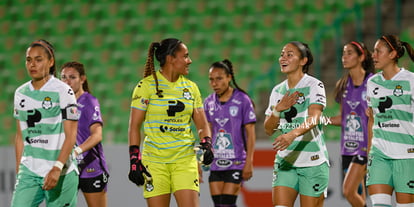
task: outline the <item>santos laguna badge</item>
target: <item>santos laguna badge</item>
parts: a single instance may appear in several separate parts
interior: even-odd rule
[[[393,93],[394,95],[398,97],[403,95],[403,90],[401,85],[397,85],[394,90]]]
[[[42,107],[47,110],[48,108],[49,110],[52,106],[52,102],[50,97],[45,97],[42,103]]]
[[[183,88],[183,97],[188,100],[190,100],[192,97],[190,92],[189,89],[185,88],[184,90]]]

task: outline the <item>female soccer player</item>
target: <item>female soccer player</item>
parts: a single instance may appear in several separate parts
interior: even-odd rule
[[[16,207],[26,207],[30,206],[37,207],[45,199],[47,206],[76,206],[77,200],[78,173],[74,159],[70,156],[76,141],[77,122],[78,118],[76,99],[73,90],[66,84],[54,77],[56,72],[54,50],[53,46],[45,40],[39,40],[31,43],[26,52],[26,68],[31,79],[15,90],[14,100],[14,116],[17,120],[17,130],[15,142],[17,179],[11,206]]]
[[[89,87],[85,70],[84,65],[78,62],[66,62],[61,68],[61,80],[68,84],[73,90],[77,99],[78,109],[80,116],[78,123],[77,142],[77,146],[74,151],[78,161],[78,166],[80,171],[79,182],[79,187],[82,191],[86,201],[89,207],[104,207],[107,205],[106,192],[109,174],[104,155],[102,143],[102,129],[103,121],[101,115],[99,102],[91,93]]]
[[[218,207],[224,206],[235,207],[238,194],[243,180],[249,180],[253,174],[253,157],[255,141],[255,127],[256,117],[252,101],[244,90],[237,85],[232,64],[228,59],[214,63],[210,66],[209,77],[209,82],[211,87],[215,92],[208,96],[204,102],[204,109],[213,134],[213,139],[212,143],[214,152],[214,157],[209,178],[210,192],[215,206]]]
[[[198,162],[194,151],[195,139],[190,127],[192,118],[194,122],[201,140],[201,147],[204,152],[203,163],[209,165],[214,157],[211,148],[211,133],[204,112],[200,93],[196,84],[185,77],[189,72],[189,66],[192,62],[189,56],[189,52],[185,44],[177,39],[169,38],[158,42],[154,42],[150,45],[143,79],[138,83],[133,92],[129,125],[130,165],[129,179],[139,186],[145,184],[143,193],[149,207],[169,207],[171,193],[173,193],[179,207],[199,207],[199,183]],[[143,144],[142,157],[139,148],[142,141],[140,131],[142,125],[145,136]],[[155,72],[154,63],[154,52],[161,69]]]
[[[352,41],[345,45],[343,49],[342,60],[343,66],[346,70],[345,74],[337,83],[335,90],[335,97],[337,102],[341,104],[341,111],[339,115],[331,119],[333,125],[342,126],[341,131],[341,152],[342,156],[343,182],[342,190],[345,197],[353,207],[364,207],[366,203],[365,181],[364,179],[366,172],[368,140],[368,123],[366,93],[367,79],[373,75],[374,69],[373,61],[370,53],[363,43]]]
[[[322,112],[326,104],[324,84],[315,78],[307,74],[309,67],[313,61],[313,57],[307,44],[296,41],[284,45],[279,60],[282,73],[287,74],[287,79],[273,88],[271,94],[264,124],[265,130],[269,136],[279,129],[283,132],[277,137],[273,143],[273,149],[278,151],[275,159],[272,190],[274,206],[285,206],[292,207],[298,194],[300,194],[301,207],[322,207],[327,190],[329,177],[328,155],[325,144],[321,121]]]
[[[367,94],[367,98],[370,111],[369,127],[372,127],[372,133],[369,134],[370,142],[367,181],[368,190],[373,206],[391,206],[391,196],[393,191],[395,191],[397,207],[403,207],[414,206],[414,123],[413,119],[414,115],[414,74],[398,66],[398,61],[404,54],[404,47],[411,58],[414,62],[414,51],[409,43],[401,41],[396,35],[385,35],[377,40],[374,47],[373,57],[375,68],[381,71],[368,79]]]

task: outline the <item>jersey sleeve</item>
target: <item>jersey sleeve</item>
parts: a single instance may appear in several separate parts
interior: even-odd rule
[[[372,79],[372,77],[370,77],[367,82],[367,86],[366,97],[368,107],[372,107],[372,104],[371,99],[373,96],[373,82],[371,81]]]
[[[75,121],[79,120],[79,113],[77,107],[77,103],[76,99],[75,94],[71,87],[65,84],[59,92],[60,106],[62,114],[62,118],[65,120],[73,120]]]
[[[74,91],[68,85],[67,87],[63,87],[63,90],[59,92],[60,94],[60,105],[61,109],[63,109],[67,108],[67,107],[72,105],[76,105],[77,103]]]
[[[324,106],[322,107],[326,107],[326,97],[324,84],[320,81],[316,81],[314,85],[311,88],[310,95],[310,99],[309,104],[319,104]]]
[[[276,88],[277,87],[273,88],[269,99],[269,103],[267,108],[265,112],[266,117],[271,115],[273,109],[277,103],[277,102],[280,98],[279,94],[277,92]]]
[[[146,111],[149,104],[150,96],[150,91],[149,85],[146,81],[142,80],[136,85],[136,86],[133,91],[132,98],[131,107],[134,108]]]
[[[17,89],[14,94],[14,101],[13,116],[14,118],[19,119],[19,116],[18,107],[17,107],[20,101],[21,101],[18,95],[19,94]]]
[[[100,109],[100,105],[98,99],[94,97],[93,97],[89,99],[89,106],[88,104],[89,110],[87,110],[87,114],[86,114],[88,118],[87,117],[88,122],[88,126],[90,126],[95,123],[99,123],[103,124],[103,122]]]
[[[203,104],[200,91],[199,90],[198,86],[194,83],[193,82],[194,92],[193,90],[194,96],[194,109],[201,108],[203,108]]]
[[[211,119],[210,115],[209,110],[211,110],[209,106],[209,104],[211,101],[210,97],[209,99],[210,96],[209,96],[205,99],[204,104],[204,111],[207,121],[211,123]]]
[[[246,94],[245,97],[243,104],[243,109],[244,107],[243,113],[244,111],[243,118],[243,125],[256,122],[256,116],[254,108],[252,102],[248,96]]]

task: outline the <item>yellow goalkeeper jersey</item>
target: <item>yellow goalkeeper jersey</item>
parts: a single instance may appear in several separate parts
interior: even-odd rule
[[[191,119],[195,108],[203,108],[200,91],[196,84],[183,76],[180,76],[176,82],[170,82],[158,71],[156,71],[160,90],[162,90],[162,98],[156,94],[156,88],[155,81],[152,75],[145,78],[138,83],[133,92],[131,107],[140,110],[146,111],[145,120],[143,125],[145,136],[142,152],[142,159],[146,161],[161,163],[172,163],[192,158],[195,154],[193,148],[196,141],[191,129]]]

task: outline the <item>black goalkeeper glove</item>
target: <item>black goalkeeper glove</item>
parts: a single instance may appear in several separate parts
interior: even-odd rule
[[[202,164],[206,165],[210,165],[212,162],[214,158],[214,155],[212,150],[211,139],[210,137],[206,136],[200,142],[200,148],[203,152],[203,155]]]
[[[136,184],[136,185],[141,186],[145,183],[145,179],[143,175],[143,173],[148,177],[146,178],[151,178],[151,174],[150,174],[142,163],[141,161],[141,157],[139,149],[139,146],[135,145],[133,145],[129,147],[130,161],[130,169],[128,177],[129,177],[129,180]]]

